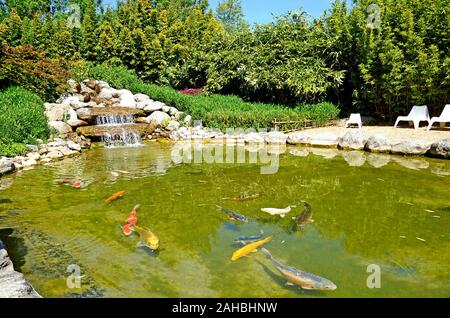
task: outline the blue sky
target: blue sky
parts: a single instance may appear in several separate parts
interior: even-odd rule
[[[295,11],[301,7],[309,14],[314,17],[320,17],[323,11],[331,7],[332,0],[241,0],[243,7],[245,16],[247,21],[252,24],[256,22],[259,23],[267,23],[273,21],[272,14],[279,15],[289,11]],[[211,7],[215,10],[220,0],[209,0]],[[116,0],[105,0],[102,2],[106,5],[116,4]]]
[[[300,7],[309,14],[314,17],[319,17],[322,15],[323,11],[331,7],[332,0],[241,0],[242,2],[244,13],[247,21],[252,24],[256,22],[259,23],[266,23],[274,21],[271,14],[280,15],[288,11],[294,11],[299,9]],[[219,0],[209,0],[210,4],[215,11]]]

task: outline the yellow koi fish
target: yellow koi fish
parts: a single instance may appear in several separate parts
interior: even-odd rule
[[[159,238],[151,231],[145,228],[140,227],[136,225],[132,227],[134,232],[135,230],[140,236],[142,240],[144,245],[153,250],[157,250],[159,247]]]
[[[272,236],[270,236],[262,240],[252,243],[248,244],[240,249],[234,252],[231,258],[232,261],[235,261],[253,252],[259,247],[271,241],[272,240]]]

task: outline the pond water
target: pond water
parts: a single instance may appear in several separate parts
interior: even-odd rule
[[[0,198],[11,199],[0,204],[0,238],[6,243],[16,266],[43,297],[450,297],[450,165],[448,161],[419,158],[408,158],[321,149],[289,148],[280,151],[277,173],[261,174],[262,163],[179,163],[173,161],[174,147],[168,144],[152,143],[138,148],[92,149],[77,157],[39,167],[3,178],[3,186],[11,179],[12,184],[0,191]],[[261,252],[254,253],[235,262],[230,261],[231,255],[237,248],[232,241],[238,236],[259,234],[261,230],[274,239],[265,246],[280,262],[329,279],[337,285],[337,290],[325,292],[303,290],[295,286],[287,286],[277,270]],[[138,224],[149,228],[160,237],[160,251],[154,253],[138,245],[139,237],[122,235],[121,226],[135,204],[142,205],[138,211]],[[314,223],[308,225],[301,231],[294,231],[292,218],[302,212],[301,199],[312,205]],[[216,210],[216,204],[243,214],[251,220],[248,224],[237,224]],[[368,267],[371,263],[381,268],[381,288],[367,288]],[[73,177],[82,179],[88,185],[82,190],[54,183],[56,179]],[[284,218],[263,213],[259,209],[270,207],[284,208],[289,205],[298,205]],[[72,263],[80,267],[81,273],[81,288],[68,288],[67,279],[74,283]],[[241,193],[260,194],[258,198],[246,201],[226,200]],[[123,198],[108,204],[103,201],[117,191],[126,191]]]

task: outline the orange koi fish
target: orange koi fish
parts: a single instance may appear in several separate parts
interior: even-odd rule
[[[81,182],[76,182],[71,185],[73,188],[80,189],[82,186]]]
[[[129,236],[131,235],[133,231],[133,227],[132,225],[127,223],[128,224],[126,224],[122,227],[122,231],[124,235]]]
[[[119,191],[121,192],[118,192],[112,195],[105,200],[106,203],[109,203],[122,197],[125,193],[124,191]]]
[[[141,205],[136,205],[131,212],[126,221],[126,223],[132,226],[135,226],[137,223],[137,211],[136,211],[140,206]]]

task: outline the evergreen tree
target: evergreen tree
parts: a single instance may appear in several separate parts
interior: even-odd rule
[[[146,54],[148,55],[146,56],[148,63],[145,71],[141,76],[146,80],[159,83],[160,82],[160,75],[165,67],[166,67],[166,63],[164,57],[164,52],[158,37],[154,36],[149,42],[149,45]]]
[[[224,0],[219,3],[217,9],[217,16],[218,20],[222,22],[226,27],[227,29],[232,30],[240,30],[248,26],[245,21],[242,7],[241,0]]]
[[[131,32],[127,26],[122,25],[119,34],[117,43],[117,47],[115,49],[118,54],[118,56],[124,65],[131,67],[133,66],[135,59],[134,48],[134,44]]]
[[[83,16],[83,20],[81,26],[81,38],[80,49],[82,56],[88,60],[93,61],[97,61],[96,50],[96,45],[98,41],[97,26],[96,8],[94,0],[90,0],[87,5],[86,9]]]
[[[103,62],[108,61],[117,56],[118,56],[116,49],[121,45],[117,41],[117,37],[109,21],[104,20],[100,28],[100,36],[96,48],[97,54],[97,58],[99,62]]]
[[[60,20],[55,20],[53,23],[53,29],[51,38],[49,38],[48,45],[46,51],[50,56],[55,58],[60,57],[64,58],[65,61],[74,59],[77,55],[75,54],[76,50],[75,46],[72,40],[71,33],[67,26],[65,19]]]

